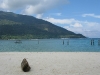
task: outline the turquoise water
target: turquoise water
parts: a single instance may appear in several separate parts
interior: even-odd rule
[[[95,44],[91,45],[91,39],[86,39],[87,38],[83,39],[46,39],[32,40],[21,40],[22,43],[16,43],[15,44],[16,40],[0,40],[0,52],[100,52],[100,46],[98,42],[99,39],[94,39],[94,43]]]

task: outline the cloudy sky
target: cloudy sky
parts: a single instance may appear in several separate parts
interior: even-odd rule
[[[31,15],[38,18],[46,20],[53,23],[54,24],[60,26],[76,33],[80,33],[88,37],[93,38],[100,38],[100,0],[0,0],[0,10],[2,11],[13,12],[19,14],[27,15]]]

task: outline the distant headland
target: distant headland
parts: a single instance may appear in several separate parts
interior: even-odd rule
[[[81,34],[75,34],[74,32],[68,31],[68,30],[61,27],[55,25],[47,21],[40,19],[34,18],[36,17],[26,15],[16,14],[12,12],[8,12],[0,11],[0,39],[38,39],[53,38],[87,38]]]

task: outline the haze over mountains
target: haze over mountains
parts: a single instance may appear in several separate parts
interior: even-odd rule
[[[45,21],[41,19],[38,19],[32,16],[17,14],[10,12],[6,12],[0,11],[0,39],[35,39],[50,38],[84,38],[86,37],[80,34],[76,34],[73,32],[69,31],[65,29],[55,25],[49,22]]]

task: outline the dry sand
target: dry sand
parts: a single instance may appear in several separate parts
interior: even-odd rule
[[[100,75],[100,53],[98,52],[99,53],[93,52],[1,52],[0,55],[0,75]],[[23,72],[21,69],[21,63],[24,57],[25,58],[26,58],[29,63],[29,64],[31,67],[31,71],[27,72]]]

